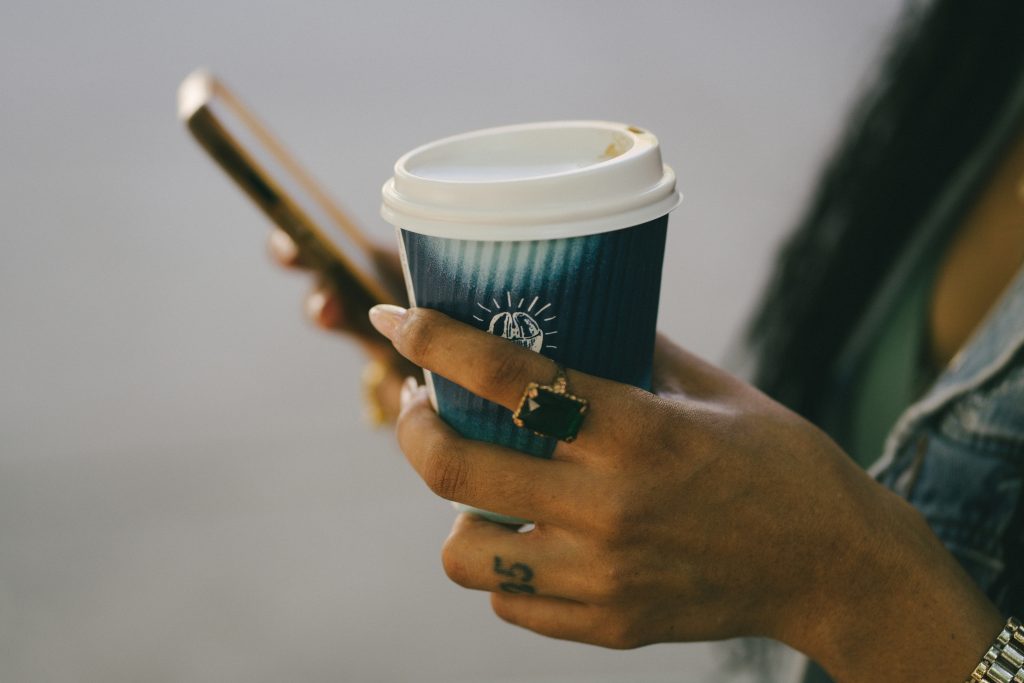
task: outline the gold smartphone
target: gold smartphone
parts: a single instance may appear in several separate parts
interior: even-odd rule
[[[291,237],[299,249],[304,264],[325,274],[349,302],[367,306],[400,301],[402,297],[395,276],[389,277],[379,249],[329,197],[313,179],[227,87],[206,70],[200,69],[188,75],[178,87],[178,114],[197,141],[272,221]]]

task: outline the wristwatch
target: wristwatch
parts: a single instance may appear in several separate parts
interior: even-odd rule
[[[1011,617],[965,683],[1024,683],[1024,630],[1018,620]]]

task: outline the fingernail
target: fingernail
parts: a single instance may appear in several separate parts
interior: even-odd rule
[[[327,297],[325,293],[321,291],[314,291],[306,300],[305,311],[308,317],[315,322],[319,322],[320,317],[327,302]]]
[[[409,376],[404,380],[400,393],[400,406],[403,410],[410,401],[419,385],[415,377]]]
[[[288,264],[293,263],[298,255],[298,251],[294,241],[282,230],[276,229],[271,233],[269,241],[271,250],[275,256],[282,262]]]
[[[369,312],[369,318],[371,323],[376,330],[389,339],[393,340],[396,329],[406,314],[408,310],[398,306],[387,304],[380,304],[371,308]]]

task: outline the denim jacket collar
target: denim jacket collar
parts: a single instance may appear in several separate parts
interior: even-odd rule
[[[1024,345],[1024,267],[1021,267],[1012,281],[984,321],[923,397],[905,410],[887,438],[882,456],[869,470],[875,477],[891,464],[896,454],[921,423],[966,393],[980,386],[1001,371]]]

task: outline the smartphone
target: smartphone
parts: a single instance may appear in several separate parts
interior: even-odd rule
[[[206,70],[200,69],[188,75],[178,87],[178,114],[196,140],[272,221],[289,235],[298,247],[305,263],[326,275],[347,299],[368,306],[398,302],[401,296],[386,274],[386,268],[372,242],[227,87]]]

